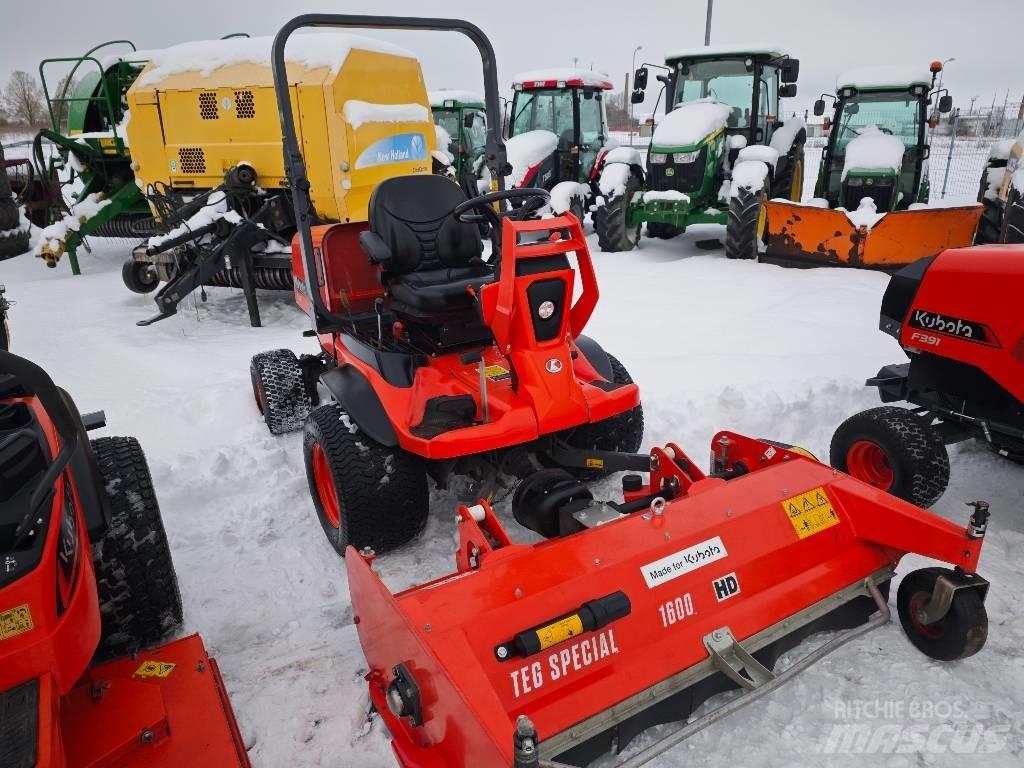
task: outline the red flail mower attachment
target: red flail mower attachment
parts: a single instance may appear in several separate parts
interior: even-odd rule
[[[784,682],[832,650],[889,619],[888,592],[896,564],[910,551],[951,564],[953,569],[929,568],[904,576],[897,600],[898,614],[911,642],[931,657],[948,661],[974,654],[983,646],[988,628],[983,602],[989,584],[975,573],[988,513],[980,502],[965,529],[825,466],[802,450],[723,431],[713,439],[711,470],[707,475],[674,444],[651,451],[649,476],[625,475],[623,502],[597,502],[577,481],[548,469],[523,482],[512,505],[517,519],[552,538],[536,545],[514,544],[486,502],[458,509],[460,539],[455,573],[393,595],[373,571],[373,553],[350,550],[346,559],[358,632],[369,666],[369,694],[391,732],[394,752],[401,766],[505,767],[585,765],[611,749],[621,749],[650,725],[685,720],[709,696],[738,687],[748,692],[630,758],[624,765],[639,766],[698,730]],[[846,630],[781,673],[772,671],[778,657],[809,635],[824,630]]]

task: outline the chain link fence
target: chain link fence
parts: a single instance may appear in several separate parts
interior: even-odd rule
[[[1024,106],[1008,100],[1003,104],[984,109],[967,111],[955,110],[950,116],[944,116],[942,124],[932,134],[929,167],[932,200],[944,199],[953,202],[966,202],[977,198],[981,177],[993,146],[997,143],[1017,137],[1024,128],[1024,120],[1021,116]]]

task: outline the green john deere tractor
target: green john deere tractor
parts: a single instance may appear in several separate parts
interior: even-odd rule
[[[89,235],[105,237],[141,237],[153,233],[150,209],[135,181],[124,128],[127,116],[125,94],[145,66],[148,57],[127,40],[115,40],[93,47],[82,56],[44,59],[38,66],[52,126],[39,132],[34,147],[36,194],[26,203],[39,226],[55,225],[50,230],[44,229],[39,254],[52,268],[66,251],[74,274],[80,274],[76,251]],[[47,82],[47,72],[58,62],[71,70],[53,92]],[[112,55],[107,50],[101,59],[100,51],[117,46],[129,50]],[[55,151],[45,153],[44,141],[53,145]]]
[[[645,64],[635,72],[632,103],[643,102],[650,66],[663,70],[658,76],[667,107],[655,127],[644,168],[637,152],[631,162],[606,162],[600,181],[602,199],[593,216],[602,251],[632,250],[638,244],[642,224],[646,221],[648,236],[666,239],[676,236],[693,224],[727,224],[726,255],[732,258],[750,258],[749,218],[758,219],[763,199],[776,196],[799,201],[803,185],[805,128],[801,118],[782,119],[780,99],[795,96],[800,62],[776,46],[708,46],[667,54],[664,66]],[[753,229],[764,231],[763,214]]]
[[[471,92],[451,89],[431,90],[428,95],[434,120],[439,129],[437,147],[451,156],[457,179],[473,197],[479,194],[475,183],[482,172],[486,133],[486,116],[483,97]],[[450,142],[444,147],[442,137]]]

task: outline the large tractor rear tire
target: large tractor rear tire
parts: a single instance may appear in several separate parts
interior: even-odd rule
[[[574,430],[567,441],[573,447],[587,449],[636,453],[641,446],[644,430],[644,419],[642,405],[637,404],[634,408],[604,420],[582,425]],[[612,384],[629,384],[634,383],[629,373],[618,359],[609,354],[608,358],[612,371]],[[600,476],[602,472],[584,471],[576,474],[591,476]]]
[[[740,188],[737,194],[730,199],[726,229],[725,252],[728,259],[757,259],[760,245],[763,239],[766,226],[766,211],[767,193],[765,189],[755,190]]]
[[[805,163],[805,155],[804,142],[794,142],[789,152],[783,170],[773,179],[772,188],[772,197],[783,197],[794,202],[801,202],[803,190]]]
[[[639,241],[641,224],[630,226],[627,221],[630,202],[640,192],[640,182],[634,175],[630,174],[623,194],[607,199],[604,205],[597,207],[592,216],[594,228],[598,236],[599,247],[606,252],[619,252],[633,250]]]
[[[271,433],[277,435],[301,429],[311,408],[311,398],[306,386],[300,362],[294,353],[286,348],[254,354],[250,364],[250,375],[256,404]]]
[[[999,243],[1018,244],[1024,243],[1024,198],[1018,189],[1011,186],[1003,215],[1002,228]]]
[[[11,235],[0,236],[0,261],[12,258],[28,251],[30,247],[30,233],[27,229]]]
[[[948,485],[950,473],[948,452],[942,438],[926,419],[904,408],[893,406],[881,406],[851,416],[839,426],[832,439],[830,449],[830,462],[832,466],[860,480],[923,508],[928,508],[940,498]]]
[[[369,547],[379,554],[395,549],[415,538],[424,528],[428,517],[429,499],[426,468],[420,458],[397,447],[385,447],[364,434],[337,403],[332,403],[315,408],[306,420],[303,445],[307,478],[317,515],[330,543],[339,554],[344,555],[348,544],[360,549]]]
[[[102,485],[110,504],[112,521],[104,535],[93,543],[93,557],[100,605],[102,628],[98,654],[103,657],[118,656],[159,642],[182,624],[183,615],[180,593],[167,539],[145,456],[137,440],[131,437],[104,437],[91,441],[100,472]]]
[[[646,230],[649,237],[661,239],[671,239],[685,232],[685,227],[680,227],[665,223],[649,221],[646,225]]]

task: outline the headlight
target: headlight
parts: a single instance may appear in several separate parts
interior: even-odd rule
[[[863,179],[859,177],[849,177],[847,181],[848,186],[854,187],[858,187],[863,185]]]
[[[667,160],[668,155],[665,153],[651,153],[648,155],[650,163],[660,164],[664,164]]]
[[[699,154],[698,150],[693,152],[683,153],[674,153],[674,161],[677,163],[691,163],[695,161]]]

